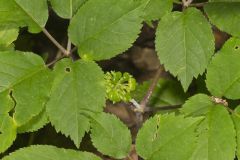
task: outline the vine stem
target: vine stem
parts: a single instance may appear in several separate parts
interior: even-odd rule
[[[44,28],[42,28],[43,33],[44,33],[55,46],[66,56],[70,55],[69,54],[69,53],[62,45],[58,43],[56,39]]]
[[[140,104],[139,108],[136,109],[137,125],[139,128],[142,124],[143,120],[143,115],[146,109],[147,104],[149,101],[156,86],[160,77],[161,73],[163,72],[163,68],[161,67],[159,67],[149,88],[147,92],[144,97],[140,103]]]

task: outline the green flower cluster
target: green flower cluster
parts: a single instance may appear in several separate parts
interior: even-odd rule
[[[132,99],[131,96],[131,92],[135,90],[136,86],[136,81],[134,77],[133,79],[133,76],[126,72],[122,74],[123,73],[119,72],[111,71],[112,72],[107,72],[105,75],[105,83],[106,87],[107,99],[111,100],[113,103],[121,101],[128,102]]]

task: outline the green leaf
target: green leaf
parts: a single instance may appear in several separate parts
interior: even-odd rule
[[[2,87],[0,82],[0,100],[1,100],[0,107],[0,114],[5,114],[12,110],[15,104],[15,103],[12,98],[10,94],[8,93],[10,92],[1,92],[1,89]],[[4,78],[2,77],[0,77],[0,81]]]
[[[6,114],[0,114],[0,153],[2,153],[8,149],[12,144],[16,137],[16,127],[14,123],[12,118]]]
[[[8,27],[4,26],[6,27],[0,27],[0,46],[2,46],[6,47],[10,46],[12,42],[16,40],[18,35],[18,30],[20,29],[12,27]]]
[[[73,17],[73,16],[77,11],[87,0],[50,0],[51,5],[56,13],[61,17],[63,18],[70,19]]]
[[[226,42],[224,46],[213,59],[207,70],[206,78],[206,82],[208,90],[210,91],[212,95],[219,97],[223,96],[230,99],[239,99],[240,97],[240,65],[239,61],[240,57],[240,40],[235,38],[232,38]]]
[[[204,72],[214,52],[214,39],[210,25],[203,15],[200,11],[194,8],[189,8],[182,12],[173,12],[164,16],[161,20],[157,29],[156,38],[156,47],[159,58],[162,64],[164,64],[166,70],[169,70],[173,75],[178,77],[185,91],[187,90],[193,78]]]
[[[180,105],[184,103],[187,97],[187,96],[184,92],[181,86],[181,84],[173,80],[169,80],[161,78],[160,79],[157,85],[154,90],[152,95],[149,101],[149,106],[154,107],[162,107],[169,106]],[[145,95],[151,83],[150,81],[147,81],[142,84],[137,86],[136,90],[133,93],[133,98],[137,100],[137,101],[141,101]]]
[[[32,118],[32,119],[22,126],[20,126],[17,130],[18,133],[20,133],[33,132],[38,130],[45,126],[49,121],[47,116],[45,108],[43,108],[45,109],[36,116]]]
[[[173,114],[166,114],[164,115],[157,115],[150,119],[146,121],[141,129],[138,133],[136,142],[136,146],[137,152],[142,158],[150,160],[161,160],[165,159],[174,160],[187,160],[191,155],[195,147],[196,135],[195,131],[196,127],[203,118],[185,118],[182,116],[176,116]]]
[[[25,148],[23,148],[12,153],[8,156],[4,157],[3,160],[46,160],[89,160],[101,160],[100,158],[91,153],[86,152],[82,152],[68,149],[61,149],[53,146],[41,145],[34,145],[36,146],[32,146]]]
[[[10,51],[0,52],[0,99],[3,113],[8,113],[12,109],[14,109],[14,113],[13,115],[16,125],[20,126],[28,122],[33,117],[39,114],[43,109],[49,95],[51,83],[51,77],[49,69],[45,66],[44,62],[41,57],[31,53]]]
[[[230,116],[228,112],[224,107],[224,106],[217,104],[219,105],[212,105],[212,106],[206,114],[206,118],[199,126],[197,131],[198,133],[198,142],[197,147],[193,153],[191,158],[189,159],[192,160],[233,160],[235,156],[236,140],[235,138],[236,136],[233,123]]]
[[[240,27],[239,29],[240,23],[240,2],[239,4],[240,0],[212,0],[213,3],[207,3],[204,7],[204,9],[208,16],[211,22],[215,25],[221,30],[231,34],[232,35],[240,37]]]
[[[124,158],[129,154],[131,147],[131,135],[129,130],[128,129],[116,116],[105,113],[101,113],[92,116],[91,127],[91,139],[93,143],[94,146],[102,153],[115,158],[120,159]]]
[[[237,135],[237,151],[236,153],[239,160],[240,156],[240,106],[239,106],[235,108],[234,113],[232,116],[232,117],[235,127]]]
[[[171,11],[173,7],[173,1],[171,0],[164,0],[166,1],[158,0],[146,0],[149,1],[146,6],[144,10],[145,13],[144,18],[147,21],[157,20],[159,19],[166,14],[171,12]]]
[[[60,131],[67,136],[69,136],[74,141],[75,145],[79,147],[81,140],[84,135],[86,131],[88,131],[90,126],[89,119],[87,116],[89,111],[91,113],[102,112],[103,108],[105,104],[105,97],[104,74],[99,66],[95,62],[79,60],[80,61],[73,62],[69,59],[64,59],[59,61],[54,68],[54,76],[55,76],[53,84],[51,91],[51,96],[47,105],[47,111],[50,121],[54,126],[57,131]]]
[[[209,110],[214,104],[214,103],[210,97],[204,94],[198,94],[189,98],[189,100],[185,102],[185,103],[180,110],[180,112],[188,116],[192,116],[196,117],[197,116],[201,116],[206,115]]]
[[[240,52],[240,39],[235,37],[231,37],[233,38],[228,39],[226,43],[225,41],[225,43],[221,49],[219,53],[225,54],[226,52],[226,54],[231,53],[239,54]]]
[[[192,97],[185,103],[180,111],[188,116],[205,116],[204,120],[199,126],[197,130],[198,136],[198,140],[197,147],[191,156],[190,160],[200,160],[204,159],[209,160],[217,160],[215,159],[224,160],[230,160],[234,159],[235,148],[236,146],[235,138],[236,134],[234,128],[233,123],[228,112],[223,105],[214,103],[209,96],[203,94],[199,94]]]
[[[15,49],[14,50],[15,45],[13,43],[8,46],[4,45],[0,45],[0,51],[14,51]]]
[[[47,0],[1,0],[0,3],[0,24],[4,26],[19,27],[23,27],[28,26],[30,32],[35,33],[39,32],[45,25],[47,21],[48,17],[48,11]]]
[[[78,46],[79,55],[83,58],[90,59],[99,60],[108,59],[115,56],[128,49],[136,39],[140,31],[142,19],[140,16],[143,14],[143,5],[141,1],[131,0],[90,0],[85,3],[78,11],[71,21],[69,28],[69,36],[71,40],[74,44]]]

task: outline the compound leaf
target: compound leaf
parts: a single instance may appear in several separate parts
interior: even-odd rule
[[[43,109],[49,95],[51,83],[51,77],[49,69],[46,67],[42,58],[32,53],[21,52],[15,51],[7,51],[3,52],[0,52],[0,99],[2,108],[0,110],[4,112],[1,113],[7,113],[14,108],[14,113],[13,115],[16,125],[20,126],[28,122],[33,117],[39,114]]]
[[[116,116],[105,113],[101,113],[92,116],[91,125],[91,139],[93,143],[94,146],[102,153],[113,157],[119,159],[125,158],[129,153],[131,148],[131,135],[129,130],[128,129]]]
[[[104,75],[100,67],[94,62],[80,60],[73,63],[70,59],[63,59],[57,63],[53,70],[54,74],[54,80],[53,85],[51,91],[51,96],[47,105],[47,111],[50,121],[54,126],[57,131],[60,131],[67,136],[69,136],[74,141],[75,145],[79,147],[81,140],[85,133],[85,132],[89,130],[90,125],[89,123],[88,112],[93,113],[102,112],[103,108],[105,104],[105,96]]]
[[[50,0],[51,5],[56,13],[61,17],[64,18],[71,19],[73,16],[77,11],[87,0]]]
[[[0,114],[0,153],[2,153],[8,149],[12,144],[16,137],[16,127],[14,123],[12,118],[9,115],[5,114]]]
[[[210,0],[211,3],[207,3],[204,7],[204,9],[206,12],[211,22],[215,25],[221,30],[236,36],[240,37],[240,28],[238,27],[240,24],[240,0]]]
[[[187,160],[191,155],[195,147],[195,142],[197,138],[196,136],[195,129],[202,119],[203,118],[185,118],[181,115],[182,116],[176,116],[173,114],[167,114],[163,115],[157,115],[150,119],[146,121],[141,129],[138,133],[136,142],[136,146],[137,152],[142,158],[150,160],[169,159]]]
[[[196,78],[198,75],[203,73],[207,66],[214,52],[214,39],[210,25],[206,19],[200,11],[194,8],[190,8],[182,12],[173,12],[166,15],[162,18],[157,29],[156,38],[156,47],[158,55],[160,60],[164,65],[166,70],[169,70],[173,75],[178,77],[185,91],[187,90],[194,76]]]
[[[83,160],[101,160],[100,158],[91,153],[86,152],[82,152],[68,149],[63,149],[52,146],[42,145],[34,145],[36,146],[32,146],[25,148],[23,148],[12,153],[8,156],[4,157],[3,160],[46,160],[54,160],[52,159],[59,160]]]
[[[231,39],[227,41],[221,50],[214,57],[207,70],[206,81],[207,87],[211,94],[218,97],[222,97],[222,96],[226,97],[230,99],[239,99],[240,97],[240,64],[238,60],[240,59],[240,39],[232,38]]]
[[[135,40],[140,32],[142,18],[140,17],[143,13],[143,4],[141,1],[131,0],[92,0],[86,2],[78,11],[71,21],[69,28],[69,36],[71,40],[74,44],[78,46],[78,50],[81,57],[91,59],[97,60],[108,59],[117,55],[129,48]]]

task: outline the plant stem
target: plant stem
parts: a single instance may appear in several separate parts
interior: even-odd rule
[[[204,2],[200,3],[193,3],[188,6],[192,7],[203,7],[206,3],[207,5],[207,2]]]
[[[62,45],[58,43],[54,37],[44,28],[42,28],[43,33],[44,33],[55,46],[66,56],[68,56],[68,51],[63,47],[62,46]]]
[[[154,79],[153,79],[151,84],[147,92],[144,97],[140,103],[140,106],[143,112],[145,111],[146,106],[149,101],[152,94],[158,82],[160,76],[163,70],[163,68],[161,67],[159,67],[155,75]]]
[[[70,39],[68,39],[67,46],[67,52],[68,52],[67,56],[69,56],[71,53],[71,43]]]
[[[151,112],[163,110],[171,110],[178,109],[183,105],[181,104],[177,105],[175,105],[163,106],[159,107],[157,106],[153,108],[154,107],[146,107],[145,112]]]
[[[47,64],[45,65],[48,67],[54,64],[58,61],[67,56],[63,55],[59,57],[54,59],[54,60]]]
[[[136,113],[137,121],[137,125],[139,128],[142,124],[143,120],[143,115],[146,109],[146,106],[150,99],[150,97],[151,97],[154,90],[157,84],[161,74],[163,70],[163,68],[161,67],[159,67],[155,75],[154,79],[153,79],[151,84],[147,92],[144,97],[140,103],[140,108],[135,111],[137,111]]]
[[[77,49],[76,45],[71,51],[71,53],[75,52]]]

